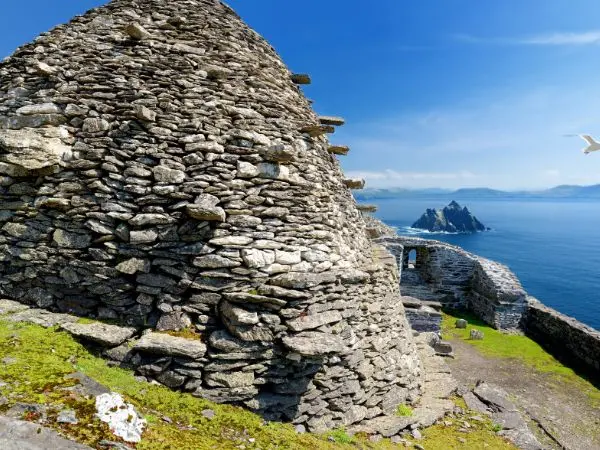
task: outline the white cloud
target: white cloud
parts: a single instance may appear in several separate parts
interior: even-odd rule
[[[586,157],[580,152],[581,144],[578,137],[564,137],[565,134],[589,133],[593,135],[600,134],[600,124],[595,104],[588,99],[600,97],[600,86],[588,83],[578,83],[569,87],[546,86],[528,90],[487,92],[456,105],[402,114],[395,117],[369,120],[340,131],[340,137],[353,148],[351,154],[342,160],[345,170],[353,176],[365,178],[369,187],[441,188],[488,187],[503,189],[535,189],[560,184],[592,184],[600,182],[600,158]]]
[[[595,45],[600,44],[600,30],[586,31],[588,32],[554,33],[544,34],[526,37],[512,38],[487,38],[475,36],[467,34],[457,34],[453,36],[455,40],[469,43],[480,44],[515,45],[550,46],[566,46]]]
[[[389,169],[378,171],[350,171],[345,174],[352,178],[358,178],[365,179],[369,188],[381,188],[403,186],[417,188],[427,187],[441,183],[462,186],[468,181],[479,178],[474,174],[468,171],[454,172],[401,172]]]

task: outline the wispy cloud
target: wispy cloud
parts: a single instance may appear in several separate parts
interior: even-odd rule
[[[559,184],[592,184],[600,181],[600,159],[582,159],[578,137],[566,138],[564,134],[595,133],[599,129],[596,105],[588,99],[600,95],[598,86],[586,83],[565,89],[558,86],[541,86],[534,89],[488,91],[451,107],[440,107],[357,123],[350,129],[342,131],[344,142],[348,142],[353,150],[343,163],[349,175],[366,179],[369,187],[439,187],[450,188],[486,186],[505,189],[538,188]]]
[[[462,185],[480,177],[468,171],[452,172],[402,172],[389,169],[379,171],[350,171],[346,174],[353,178],[360,178],[365,179],[369,188],[380,188],[402,186],[422,187],[449,183],[457,185]]]
[[[600,30],[590,30],[592,31],[580,32],[562,33],[560,32],[513,38],[489,38],[476,36],[468,34],[457,34],[453,36],[455,40],[468,43],[479,44],[512,45],[549,46],[571,46],[594,45],[600,44]]]

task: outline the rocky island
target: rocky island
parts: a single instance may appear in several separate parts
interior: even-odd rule
[[[433,232],[470,233],[488,230],[466,207],[461,207],[456,201],[452,201],[450,204],[442,209],[427,209],[425,213],[412,225],[412,228],[427,230]]]

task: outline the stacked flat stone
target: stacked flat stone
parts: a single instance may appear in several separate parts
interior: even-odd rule
[[[144,376],[216,401],[242,404],[272,419],[290,420],[315,430],[340,425],[347,425],[394,412],[398,404],[415,400],[419,392],[421,367],[399,297],[398,274],[393,258],[381,258],[367,235],[365,223],[351,194],[318,119],[282,61],[265,40],[248,28],[228,6],[213,0],[115,0],[37,38],[0,64],[0,296],[48,310],[117,321],[139,330],[150,328],[136,344],[107,349],[107,356],[131,364]],[[188,328],[201,332],[202,342],[161,334],[161,330],[179,330]]]

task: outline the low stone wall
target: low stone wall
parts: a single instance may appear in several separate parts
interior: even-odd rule
[[[518,279],[507,266],[469,253],[458,247],[438,241],[409,237],[387,235],[378,239],[395,256],[401,267],[406,267],[410,250],[417,250],[417,260],[415,268],[432,290],[441,295],[440,301],[445,308],[462,308],[471,310],[489,324],[500,329],[517,328],[527,308],[526,293]]]
[[[527,293],[522,287],[519,280],[507,266],[483,258],[477,257],[475,268],[471,282],[471,290],[468,297],[468,308],[487,323],[499,329],[507,329],[518,328],[527,308]]]
[[[558,358],[590,374],[596,381],[600,381],[600,332],[593,329],[570,317],[564,315],[555,310],[544,305],[533,297],[528,297],[528,311],[523,321],[523,327],[527,335],[542,345],[545,349]]]

